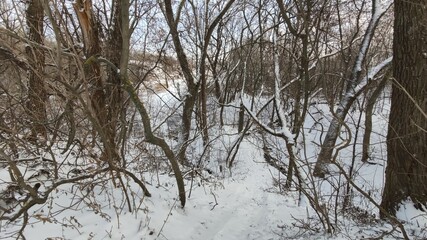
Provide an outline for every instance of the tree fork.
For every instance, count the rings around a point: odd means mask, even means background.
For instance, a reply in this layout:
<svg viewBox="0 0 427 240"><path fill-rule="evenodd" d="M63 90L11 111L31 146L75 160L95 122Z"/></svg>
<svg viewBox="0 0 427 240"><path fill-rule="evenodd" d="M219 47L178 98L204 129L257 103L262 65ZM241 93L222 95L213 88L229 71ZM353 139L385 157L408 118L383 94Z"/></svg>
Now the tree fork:
<svg viewBox="0 0 427 240"><path fill-rule="evenodd" d="M130 80L126 78L127 79L122 79L124 89L129 95L131 100L134 104L140 115L142 120L146 141L151 144L155 145L161 148L165 154L170 163L176 179L181 206L184 207L186 202L185 186L182 173L180 169L179 164L175 155L169 146L164 139L159 137L154 134L151 127L150 118L148 113L144 105L139 98ZM119 69L112 63L106 59L102 57L95 55L86 61L96 61L103 62L113 69L118 72Z"/></svg>

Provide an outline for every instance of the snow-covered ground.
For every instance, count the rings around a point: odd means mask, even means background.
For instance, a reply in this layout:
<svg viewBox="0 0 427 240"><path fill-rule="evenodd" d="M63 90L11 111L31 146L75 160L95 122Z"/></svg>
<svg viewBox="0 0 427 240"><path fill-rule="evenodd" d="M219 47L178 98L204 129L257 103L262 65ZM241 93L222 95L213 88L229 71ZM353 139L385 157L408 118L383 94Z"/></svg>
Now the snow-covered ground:
<svg viewBox="0 0 427 240"><path fill-rule="evenodd" d="M383 235L393 229L391 225L378 219L378 210L365 198L355 191L352 192L352 209L346 213L334 207L336 203L342 203L342 195L335 195L345 188L345 179L338 175L325 180L314 179L311 186L316 186L323 208L328 209L328 214L334 228L334 233L325 233L317 214L307 201L302 199L297 190L285 191L282 184L285 177L276 169L267 164L264 158L263 145L256 131L252 131L242 142L234 166L230 169L226 168L224 163L228 146L236 137L236 129L230 125L219 129L211 130L218 139L213 144L204 169L198 169L197 173L184 168L186 189L188 198L185 208L180 208L174 176L164 167L143 169L151 163L135 148L130 148L128 155L133 162L131 171L145 180L152 197L144 197L141 188L130 179L124 179L127 193L127 198L122 187L114 186L111 180L101 174L93 179L85 180L80 184L65 184L49 194L48 202L33 207L28 211L30 218L23 235L28 239L132 239L207 240L211 239L224 240L257 239L352 239L373 238L394 239L402 237L399 231ZM380 200L384 174L386 115L387 107L381 106L374 117L375 130L372 137L372 151L374 164L362 164L356 157L355 166L355 183L370 194L376 201ZM306 149L300 148L301 163L312 163L318 151L317 143L320 138L320 125L314 123L322 117L325 124L328 118L328 107L319 105L310 110L314 119L307 118L305 134ZM406 222L405 227L414 239L426 237L427 216L407 203L397 215ZM71 177L72 169L84 156L72 155L73 150L64 154L58 150L55 154L56 161L69 167L62 171L64 176ZM11 223L0 221L0 239L14 239L23 222L23 219ZM28 181L33 183L41 181L43 184L39 191L41 195L53 183L51 177L37 176ZM151 103L162 105L162 109L171 109L177 105L163 94L151 96L163 98ZM350 165L352 157L352 150L350 146L339 156L345 167ZM4 167L0 171L1 187L5 187L10 178L8 172ZM27 180L35 172L22 163L19 167ZM86 158L85 170L90 171L98 167L95 163L89 164ZM278 139L274 147L283 149L277 151L278 157L285 148ZM356 119L359 113L355 111L349 119ZM138 142L137 133L130 142ZM350 126L354 131L355 125L350 122ZM359 155L361 147L359 143L357 150ZM43 162L35 168L43 168ZM161 113L153 107L152 112ZM46 158L52 158L46 152ZM201 150L195 149L194 154ZM361 138L362 132L357 136ZM162 118L160 113L158 119Z"/></svg>

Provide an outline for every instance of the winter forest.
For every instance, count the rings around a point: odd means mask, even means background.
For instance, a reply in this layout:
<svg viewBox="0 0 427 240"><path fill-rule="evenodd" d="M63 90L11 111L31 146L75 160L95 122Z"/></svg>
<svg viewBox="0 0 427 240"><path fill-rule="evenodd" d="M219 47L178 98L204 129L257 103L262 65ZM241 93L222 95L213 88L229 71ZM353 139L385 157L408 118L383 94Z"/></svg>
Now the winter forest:
<svg viewBox="0 0 427 240"><path fill-rule="evenodd" d="M157 239L161 240L328 239L427 239L427 2L420 0L149 0L2 0L0 4L0 239Z"/></svg>

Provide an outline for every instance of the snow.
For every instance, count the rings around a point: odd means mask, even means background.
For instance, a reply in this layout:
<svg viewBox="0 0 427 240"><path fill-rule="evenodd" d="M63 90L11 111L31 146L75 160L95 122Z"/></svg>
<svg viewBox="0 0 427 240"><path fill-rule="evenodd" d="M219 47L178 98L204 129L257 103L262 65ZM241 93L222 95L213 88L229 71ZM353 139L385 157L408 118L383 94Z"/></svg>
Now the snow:
<svg viewBox="0 0 427 240"><path fill-rule="evenodd" d="M228 149L238 136L234 126L226 126L210 131L219 138L214 143L204 166L212 171L212 174L200 168L193 179L189 169L184 169L186 189L189 197L185 208L180 208L174 176L164 167L154 169L153 165L163 163L158 158L154 163L148 158L141 156L141 149L129 147L128 157L130 161L135 161L137 165L130 165L128 169L145 181L153 197L144 197L140 188L130 179L124 178L132 208L129 212L123 190L101 176L83 181L79 184L66 184L51 192L45 204L35 206L29 210L30 220L24 232L27 239L108 239L208 240L273 239L351 239L374 238L394 229L391 225L378 219L378 210L365 198L356 192L352 193L352 208L345 214L341 212L334 218L333 205L343 200L335 198L337 191L344 191L345 182L337 170L329 179L315 179L305 188L316 193L323 205L331 207L330 218L335 229L333 233L325 233L316 213L307 198L301 198L296 188L284 192L283 183L285 176L276 169L267 164L264 158L263 144L255 128L243 139L233 169L225 169L225 160ZM364 164L356 160L355 168L355 183L369 193L378 203L381 199L381 190L383 185L384 171L386 125L389 102L384 101L383 105L379 105L373 120L375 132L372 137L372 158L376 165ZM306 180L310 180L309 166L313 163L319 150L316 144L322 135L321 125L326 125L332 117L327 104L312 104L310 110L311 118L307 118L304 128L304 136L307 146L301 147L301 139L296 144L296 152L302 152L298 165ZM172 111L181 103L171 95L178 89L171 89L171 92L164 92L157 94L144 94L151 114L157 114L153 124L161 128L167 124L160 125L168 115ZM409 202L402 205L397 217L405 221L405 226L412 237L425 237L427 221L425 213L417 210ZM59 149L54 151L57 161L68 167L63 169L63 176L72 177L71 170L83 162L87 164L83 170L89 172L100 167L95 163L90 164L84 155L72 155L74 148L62 155ZM4 221L0 222L0 239L16 238L16 232L21 228L22 220L11 223ZM281 159L287 160L282 139L265 137L274 150L271 154ZM30 182L43 181L40 191L41 196L53 183L50 177L40 176ZM340 163L347 167L351 161L352 153L350 149L344 149L340 155ZM236 116L236 107L229 106L224 114L229 122ZM1 187L10 179L6 168L2 168L0 171ZM22 164L18 165L27 178L33 175L36 171ZM401 237L397 231L382 239L393 239ZM130 142L136 145L141 144L136 132ZM198 158L198 147L189 150L190 155ZM349 121L350 128L355 131L355 124ZM358 116L359 112L355 110L353 117ZM358 152L362 146L357 145Z"/></svg>
<svg viewBox="0 0 427 240"><path fill-rule="evenodd" d="M117 214L114 206L109 206L108 202L113 201L106 196L95 194L105 203L92 209L85 207L78 210L68 210L62 213L57 222L32 222L25 232L27 236L33 236L37 239L63 236L69 239L86 239L92 235L95 239L109 238L116 239L124 237L128 239L258 239L277 239L278 233L277 225L285 224L284 220L277 221L277 218L290 220L292 216L300 216L306 209L296 207L293 199L289 197L278 195L271 186L272 176L271 170L251 143L247 142L242 145L240 160L232 177L227 177L218 182L206 183L201 186L196 186L192 191L192 197L188 199L187 208L181 209L174 198L176 194L173 181L169 177L163 176L161 180L161 187L157 189L151 188L153 196L142 203L141 210L131 213L124 210L121 214ZM52 195L58 205L69 204L69 185ZM46 215L39 210L34 213L41 218ZM111 191L115 191L110 185ZM117 200L121 196L115 196Z"/></svg>
<svg viewBox="0 0 427 240"><path fill-rule="evenodd" d="M381 18L391 6L392 2L383 3L379 3L379 4L374 1L375 4L372 13L371 19L365 33L359 50L353 70L351 82L353 83L349 86L352 88L356 87L359 83L361 79L358 79L358 73L362 72L362 67L365 61L366 55L368 51L378 23Z"/></svg>
<svg viewBox="0 0 427 240"><path fill-rule="evenodd" d="M396 214L396 217L401 220L417 225L422 228L426 228L427 226L427 215L425 211L420 209L418 209L415 207L413 202L409 200L408 200L404 202L399 206L399 209Z"/></svg>
<svg viewBox="0 0 427 240"><path fill-rule="evenodd" d="M276 193L268 191L271 180L271 175L266 164L262 161L262 157L251 151L253 147L246 143L241 152L245 152L242 158L247 161L238 163L239 172L234 174L234 176L223 180L218 186L211 186L208 188L199 188L193 193L193 197L189 199L188 206L185 210L177 209L163 229L160 239L261 239L276 239L277 237L273 230L277 229L274 216L289 217L292 212L298 216L298 211L286 211L286 197L282 197L278 198ZM157 230L161 227L152 226Z"/></svg>

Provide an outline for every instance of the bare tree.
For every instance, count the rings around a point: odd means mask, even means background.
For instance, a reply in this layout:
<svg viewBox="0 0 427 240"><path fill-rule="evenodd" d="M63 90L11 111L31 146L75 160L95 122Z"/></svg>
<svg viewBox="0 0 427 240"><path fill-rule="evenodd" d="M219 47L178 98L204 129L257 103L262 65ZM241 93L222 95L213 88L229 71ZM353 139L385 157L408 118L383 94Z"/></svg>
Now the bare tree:
<svg viewBox="0 0 427 240"><path fill-rule="evenodd" d="M378 24L381 18L392 4L390 3L384 6L379 2L375 0L373 2L371 19L362 40L359 51L355 60L351 75L347 83L345 92L341 98L337 108L334 113L334 117L331 122L320 151L313 173L315 176L324 177L327 172L326 165L332 161L332 155L339 133L348 111L358 94L361 94L357 90L361 82L365 83L362 73L364 63L365 65L368 50ZM391 61L391 57L377 66L386 67Z"/></svg>
<svg viewBox="0 0 427 240"><path fill-rule="evenodd" d="M174 13L171 1L166 0L162 6L168 25L179 63L187 85L187 93L184 100L182 119L183 124L180 139L180 148L178 158L182 164L187 162L185 154L187 147L190 134L192 114L197 100L199 89L201 92L200 98L201 116L201 125L204 143L206 146L208 139L207 120L206 97L207 80L206 71L208 52L208 46L215 29L218 25L225 14L230 8L234 1L235 0L229 0L217 15L211 23L205 22L206 29L198 29L201 39L201 56L199 60L199 66L197 70L198 73L196 79L194 76L186 53L184 49L180 35L178 31L178 26L182 9L185 3L183 0L178 7L178 11ZM190 4L194 4L191 0Z"/></svg>
<svg viewBox="0 0 427 240"><path fill-rule="evenodd" d="M46 126L47 122L46 106L47 96L47 92L45 87L44 72L45 57L44 50L33 45L28 45L26 48L26 52L28 56L29 68L29 78L28 95L27 110L29 114L32 125L32 139L36 141L37 135L41 135L41 137L46 138L47 134ZM26 16L28 29L28 40L41 45L43 44L44 32L44 14L42 1L35 0L31 0L28 4L26 12Z"/></svg>
<svg viewBox="0 0 427 240"><path fill-rule="evenodd" d="M76 1L73 5L76 14L79 21L83 37L84 48L85 56L87 59L84 65L86 85L90 93L91 109L95 117L93 120L94 128L100 135L101 140L103 144L103 153L102 160L107 161L111 164L120 160L114 140L115 134L107 114L109 112L107 108L107 98L103 81L101 74L101 68L98 62L92 61L94 57L100 55L102 52L100 41L98 22L99 20L94 13L92 3L91 1ZM121 15L117 15L118 19ZM117 93L113 95L117 97ZM93 137L96 138L95 134Z"/></svg>
<svg viewBox="0 0 427 240"><path fill-rule="evenodd" d="M308 1L296 2L296 11L295 15L299 21L295 24L290 20L288 8L282 0L276 0L280 11L280 15L284 21L291 35L296 38L297 45L299 45L299 59L297 59L298 71L297 69L298 81L295 81L295 89L293 109L293 123L292 132L294 135L294 141L297 141L307 114L310 94L312 90L310 86L310 69L315 67L310 65L310 60L313 59L315 63L320 56L315 50L319 40L320 35L318 31L319 27L323 25L322 17L327 5L327 1L322 1L318 2ZM295 161L290 157L287 180L287 184L290 185L293 172L296 168Z"/></svg>
<svg viewBox="0 0 427 240"><path fill-rule="evenodd" d="M131 30L128 25L126 29L121 27L124 22L123 18L127 16L122 16L122 8L126 7L124 2L118 1L112 1L112 10L110 25L105 29L108 34L108 47L105 48L105 57L111 61L114 65L119 66L122 71L121 63L128 63L129 59L129 49L126 53L122 51L129 48L129 46L124 47L123 44L125 40L130 38L131 34ZM107 125L109 133L108 141L115 144L113 146L117 147L116 141L116 137L118 129L118 123L120 114L126 109L122 107L124 103L123 98L123 91L121 87L122 83L121 75L109 68L107 72L106 86L107 106L108 111L107 118ZM122 74L126 74L127 70L127 65L124 65Z"/></svg>

